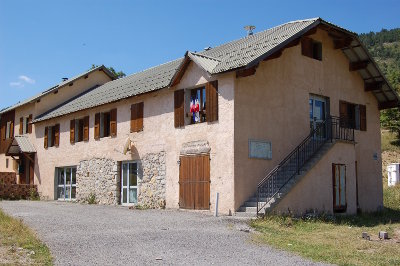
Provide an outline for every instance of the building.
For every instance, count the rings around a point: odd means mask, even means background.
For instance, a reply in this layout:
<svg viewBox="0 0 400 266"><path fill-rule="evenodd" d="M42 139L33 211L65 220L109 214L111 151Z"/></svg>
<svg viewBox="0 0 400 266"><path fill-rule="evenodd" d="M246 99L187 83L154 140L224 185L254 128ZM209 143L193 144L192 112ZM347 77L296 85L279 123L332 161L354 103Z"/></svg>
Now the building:
<svg viewBox="0 0 400 266"><path fill-rule="evenodd" d="M33 180L42 198L84 201L93 196L102 204L143 205L156 208L215 209L216 193L219 193L219 210L223 213L267 211L302 213L308 211L356 213L358 209L365 211L374 211L382 207L382 194L379 109L399 107L399 97L390 86L363 45L356 34L318 18L287 23L238 40L199 52L186 52L184 57L117 80L102 70L102 77L93 77L92 83L71 97L61 97L61 87L57 95L16 105L1 112L2 145L1 171L7 171L4 165L8 155L29 150L34 163Z"/></svg>

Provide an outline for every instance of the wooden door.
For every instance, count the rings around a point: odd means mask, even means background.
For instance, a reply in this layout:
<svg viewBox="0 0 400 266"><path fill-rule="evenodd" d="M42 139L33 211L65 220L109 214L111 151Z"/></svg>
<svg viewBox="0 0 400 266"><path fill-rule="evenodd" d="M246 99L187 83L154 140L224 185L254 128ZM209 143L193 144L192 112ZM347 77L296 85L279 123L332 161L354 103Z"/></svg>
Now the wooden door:
<svg viewBox="0 0 400 266"><path fill-rule="evenodd" d="M210 209L210 162L209 155L200 155L196 156L180 156L180 167L179 182L180 186L179 197L179 202L180 208L187 209Z"/></svg>

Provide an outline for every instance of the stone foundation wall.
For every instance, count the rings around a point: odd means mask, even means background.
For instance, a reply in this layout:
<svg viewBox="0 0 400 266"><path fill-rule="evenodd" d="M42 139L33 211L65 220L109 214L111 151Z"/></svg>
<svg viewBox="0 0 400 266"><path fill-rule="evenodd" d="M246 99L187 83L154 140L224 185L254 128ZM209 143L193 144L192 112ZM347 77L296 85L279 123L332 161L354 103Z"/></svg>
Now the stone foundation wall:
<svg viewBox="0 0 400 266"><path fill-rule="evenodd" d="M151 153L144 155L141 161L142 171L141 178L138 179L139 192L138 195L138 204L151 208L164 208L166 203L166 153L163 151L159 153Z"/></svg>
<svg viewBox="0 0 400 266"><path fill-rule="evenodd" d="M85 202L91 194L95 195L97 203L102 204L114 205L119 204L120 198L120 179L118 162L111 159L101 158L91 158L93 159L81 161L77 168L76 185L77 183L76 192L76 201Z"/></svg>

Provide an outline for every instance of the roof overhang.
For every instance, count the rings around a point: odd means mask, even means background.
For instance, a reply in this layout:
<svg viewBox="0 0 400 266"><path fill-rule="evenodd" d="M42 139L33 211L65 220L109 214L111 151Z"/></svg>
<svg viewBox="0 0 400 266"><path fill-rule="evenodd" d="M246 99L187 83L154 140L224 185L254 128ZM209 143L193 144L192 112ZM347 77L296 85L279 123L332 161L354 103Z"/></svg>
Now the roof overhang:
<svg viewBox="0 0 400 266"><path fill-rule="evenodd" d="M36 153L36 149L35 148L29 140L30 139L26 136L15 136L12 141L7 150L6 153L7 156L18 156L21 154L31 154Z"/></svg>

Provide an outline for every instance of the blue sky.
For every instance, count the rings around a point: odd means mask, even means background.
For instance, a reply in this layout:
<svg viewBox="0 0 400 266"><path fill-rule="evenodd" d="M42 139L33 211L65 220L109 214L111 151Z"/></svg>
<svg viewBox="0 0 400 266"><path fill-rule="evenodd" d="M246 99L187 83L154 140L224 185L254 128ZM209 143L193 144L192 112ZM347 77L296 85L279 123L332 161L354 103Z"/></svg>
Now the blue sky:
<svg viewBox="0 0 400 266"><path fill-rule="evenodd" d="M38 1L0 0L0 109L13 104L59 83L63 77L71 77L87 70L93 64L110 66L129 74L181 57L187 50L198 51L208 46L213 46L245 36L244 25L252 24L256 26L256 32L293 20L316 17L320 17L333 23L355 32L360 33L400 27L400 0L372 1L368 0L294 1L215 1L146 1L100 0Z"/></svg>

